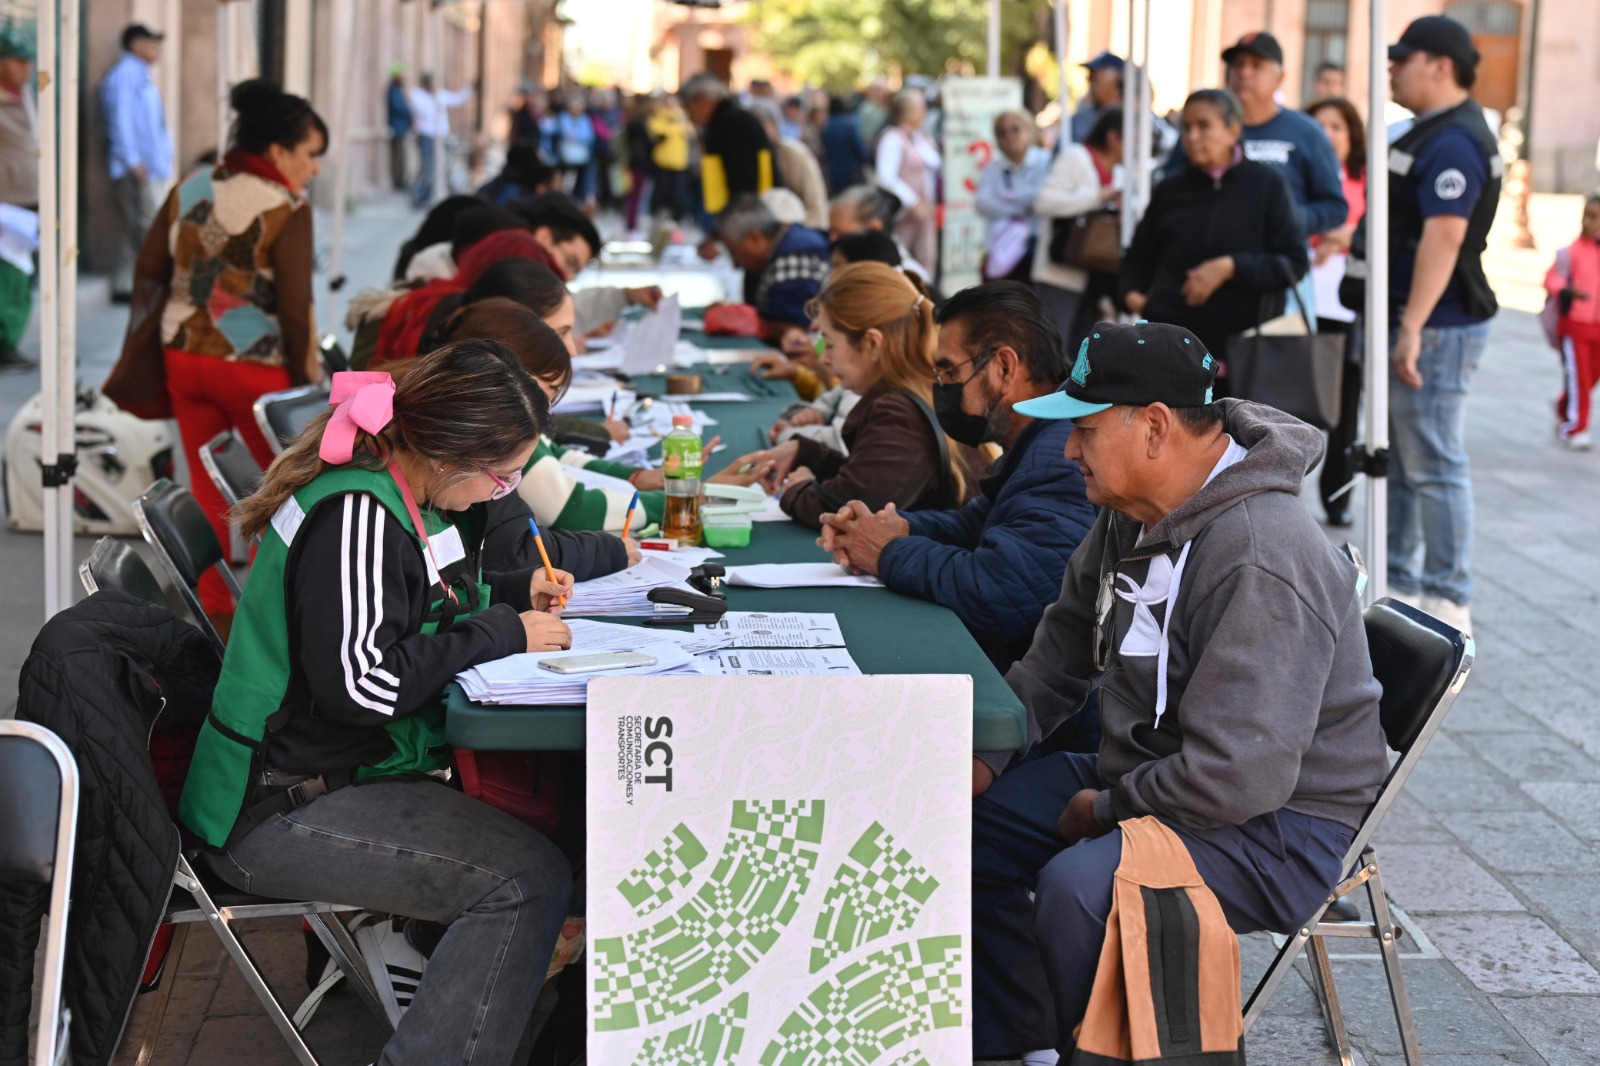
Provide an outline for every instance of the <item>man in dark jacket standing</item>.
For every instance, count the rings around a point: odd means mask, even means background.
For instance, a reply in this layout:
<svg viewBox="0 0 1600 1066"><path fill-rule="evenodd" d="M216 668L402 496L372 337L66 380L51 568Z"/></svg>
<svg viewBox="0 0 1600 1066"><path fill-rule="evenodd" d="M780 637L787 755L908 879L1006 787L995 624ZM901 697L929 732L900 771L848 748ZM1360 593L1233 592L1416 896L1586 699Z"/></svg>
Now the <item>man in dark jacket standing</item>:
<svg viewBox="0 0 1600 1066"><path fill-rule="evenodd" d="M389 167L392 187L396 192L408 189L406 157L406 140L412 129L412 114L401 68L397 65L390 70L391 77L386 92L386 123L389 133Z"/></svg>
<svg viewBox="0 0 1600 1066"><path fill-rule="evenodd" d="M703 207L707 218L715 218L744 194L763 194L778 184L774 148L758 118L739 105L724 82L711 73L700 73L688 78L678 93L694 126L700 131L702 149L701 176ZM708 258L715 257L715 244L708 239L701 247L701 253Z"/></svg>
<svg viewBox="0 0 1600 1066"><path fill-rule="evenodd" d="M1190 332L1166 324L1100 325L1079 354L1062 392L1019 405L1028 416L1075 420L1067 454L1079 463L1091 501L1105 508L1068 567L1060 600L1046 612L1028 653L1006 676L1041 731L1077 711L1098 678L1103 737L1098 755L1054 754L1012 767L974 803L975 1054L986 1059L1046 1047L1066 1049L1088 1003L1122 846L1119 822L1152 815L1177 833L1235 931L1291 931L1320 905L1343 874L1343 857L1386 771L1385 742L1353 566L1337 553L1298 498L1301 482L1322 456L1321 433L1281 412L1240 401L1211 402L1216 361Z"/></svg>
<svg viewBox="0 0 1600 1066"><path fill-rule="evenodd" d="M1002 672L1024 654L1044 611L1054 600L1068 561L1096 518L1076 464L1064 457L1071 421L1038 421L1013 410L1013 404L1050 393L1066 375L1068 364L1053 321L1031 288L1003 280L963 290L941 305L935 315L940 327L933 402L942 427L953 440L974 447L986 443L1000 443L1006 452L981 485L982 493L957 510L898 513L892 505L874 515L859 500L824 518L823 543L841 564L879 577L894 591L935 602L957 613ZM1009 751L986 756L1001 769L1010 758Z"/></svg>

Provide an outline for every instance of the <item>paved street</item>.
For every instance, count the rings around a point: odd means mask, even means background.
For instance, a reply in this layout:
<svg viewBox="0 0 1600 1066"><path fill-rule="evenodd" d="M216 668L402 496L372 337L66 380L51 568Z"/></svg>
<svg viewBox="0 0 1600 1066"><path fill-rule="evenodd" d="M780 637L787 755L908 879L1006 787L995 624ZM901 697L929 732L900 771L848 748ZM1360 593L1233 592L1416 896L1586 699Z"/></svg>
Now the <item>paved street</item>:
<svg viewBox="0 0 1600 1066"><path fill-rule="evenodd" d="M1495 231L1491 273L1505 305L1471 395L1470 433L1478 511L1474 616L1479 657L1464 695L1377 839L1390 895L1404 916L1403 964L1428 1066L1577 1066L1597 1061L1593 1034L1600 1031L1600 819L1600 680L1592 672L1592 633L1600 628L1600 454L1568 453L1554 443L1552 401L1559 388L1558 366L1531 313L1543 298L1537 284L1555 249L1576 233L1579 199L1542 197L1533 204L1537 252L1512 250L1508 224ZM156 1063L206 1065L232 1060L269 1064L293 1062L208 932L196 929L181 968ZM1377 952L1353 940L1335 956L1339 992L1362 1062L1382 1066L1403 1062ZM39 538L0 532L0 581L11 621L0 630L0 685L9 703L14 676L41 615ZM1289 981L1247 1043L1252 1063L1333 1064L1314 999L1305 980ZM329 998L307 1035L330 1066L370 1062L382 1038L378 1029L348 992ZM351 220L353 287L385 274L410 213L388 203L364 209ZM113 358L124 317L103 303L103 281L84 284L84 382L99 381ZM292 1002L303 996L298 921L272 923L256 933L259 957ZM8 416L36 386L17 375L0 378L0 412ZM1247 982L1252 982L1273 951L1264 937L1245 942ZM336 322L334 302L323 299L318 315L325 328Z"/></svg>

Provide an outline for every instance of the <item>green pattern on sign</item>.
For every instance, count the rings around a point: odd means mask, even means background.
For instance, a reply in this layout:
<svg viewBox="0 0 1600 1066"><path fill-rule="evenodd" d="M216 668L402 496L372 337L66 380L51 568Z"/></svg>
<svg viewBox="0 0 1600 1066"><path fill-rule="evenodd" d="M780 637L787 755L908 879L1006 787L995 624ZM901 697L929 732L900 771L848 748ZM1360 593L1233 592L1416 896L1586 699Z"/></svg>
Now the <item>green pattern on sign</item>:
<svg viewBox="0 0 1600 1066"><path fill-rule="evenodd" d="M671 1031L664 1037L652 1037L646 1041L633 1066L712 1066L732 1062L741 1049L749 995L741 994L722 1007L686 1027Z"/></svg>
<svg viewBox="0 0 1600 1066"><path fill-rule="evenodd" d="M910 929L939 883L903 849L898 847L886 828L875 822L865 831L852 848L847 861L840 866L827 893L816 924L809 971L815 974L837 959L871 941Z"/></svg>
<svg viewBox="0 0 1600 1066"><path fill-rule="evenodd" d="M929 1066L926 1056L921 1051L912 1051L895 1062L892 1066Z"/></svg>
<svg viewBox="0 0 1600 1066"><path fill-rule="evenodd" d="M640 918L671 902L676 892L692 883L695 868L707 858L708 852L687 826L679 822L658 850L650 852L641 866L634 870L616 887Z"/></svg>
<svg viewBox="0 0 1600 1066"><path fill-rule="evenodd" d="M961 1026L960 936L919 939L876 953L841 970L836 978L818 987L782 1024L779 1036L769 1044L760 1059L761 1066L829 1066L837 1063L872 1064L897 1046L932 1030Z"/></svg>
<svg viewBox="0 0 1600 1066"><path fill-rule="evenodd" d="M735 801L731 831L711 876L676 912L642 932L595 940L595 1028L602 1032L630 1029L678 1017L706 1004L742 979L773 946L796 912L816 867L824 820L824 801Z"/></svg>

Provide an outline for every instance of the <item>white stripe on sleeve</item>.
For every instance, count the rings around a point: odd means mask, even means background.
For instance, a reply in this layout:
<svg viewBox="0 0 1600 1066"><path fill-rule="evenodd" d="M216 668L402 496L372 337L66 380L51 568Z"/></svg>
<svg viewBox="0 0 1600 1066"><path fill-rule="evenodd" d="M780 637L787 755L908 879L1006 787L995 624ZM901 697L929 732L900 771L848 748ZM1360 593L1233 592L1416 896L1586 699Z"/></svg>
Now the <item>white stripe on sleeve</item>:
<svg viewBox="0 0 1600 1066"><path fill-rule="evenodd" d="M371 636L368 627L375 631L380 619L370 614L371 598L370 585L381 578L368 563L365 537L370 531L368 515L372 501L366 494L345 495L342 519L342 542L340 582L343 630L340 645L340 654L347 694L355 705L386 715L394 714L393 698L380 701L367 694L363 645Z"/></svg>

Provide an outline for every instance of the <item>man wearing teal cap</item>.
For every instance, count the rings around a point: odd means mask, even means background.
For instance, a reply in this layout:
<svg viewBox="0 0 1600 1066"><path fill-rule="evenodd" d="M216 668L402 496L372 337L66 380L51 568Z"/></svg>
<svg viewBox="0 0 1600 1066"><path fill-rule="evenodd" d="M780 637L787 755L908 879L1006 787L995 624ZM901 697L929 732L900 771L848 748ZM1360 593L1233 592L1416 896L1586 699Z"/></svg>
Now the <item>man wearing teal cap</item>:
<svg viewBox="0 0 1600 1066"><path fill-rule="evenodd" d="M1238 400L1211 401L1218 363L1193 334L1174 325L1098 323L1078 352L1060 391L1014 405L1032 419L1073 418L1065 456L1077 462L1100 517L1069 563L1060 598L1044 615L1028 652L1006 675L1030 716L1030 737L1044 736L1077 711L1098 681L1103 735L1098 755L1057 753L1022 762L1022 750L974 803L975 1052L979 1058L1002 1058L1049 1045L1066 1053L1085 1010L1103 943L1125 820L1152 815L1177 834L1235 931L1292 931L1317 908L1344 873L1341 860L1386 771L1385 744L1353 565L1335 551L1298 496L1302 480L1322 457L1322 434L1281 411Z"/></svg>
<svg viewBox="0 0 1600 1066"><path fill-rule="evenodd" d="M38 149L36 108L28 88L35 52L31 38L15 26L0 27L0 203L36 212L38 201ZM36 365L15 350L31 314L31 272L0 258L0 369L30 369Z"/></svg>

